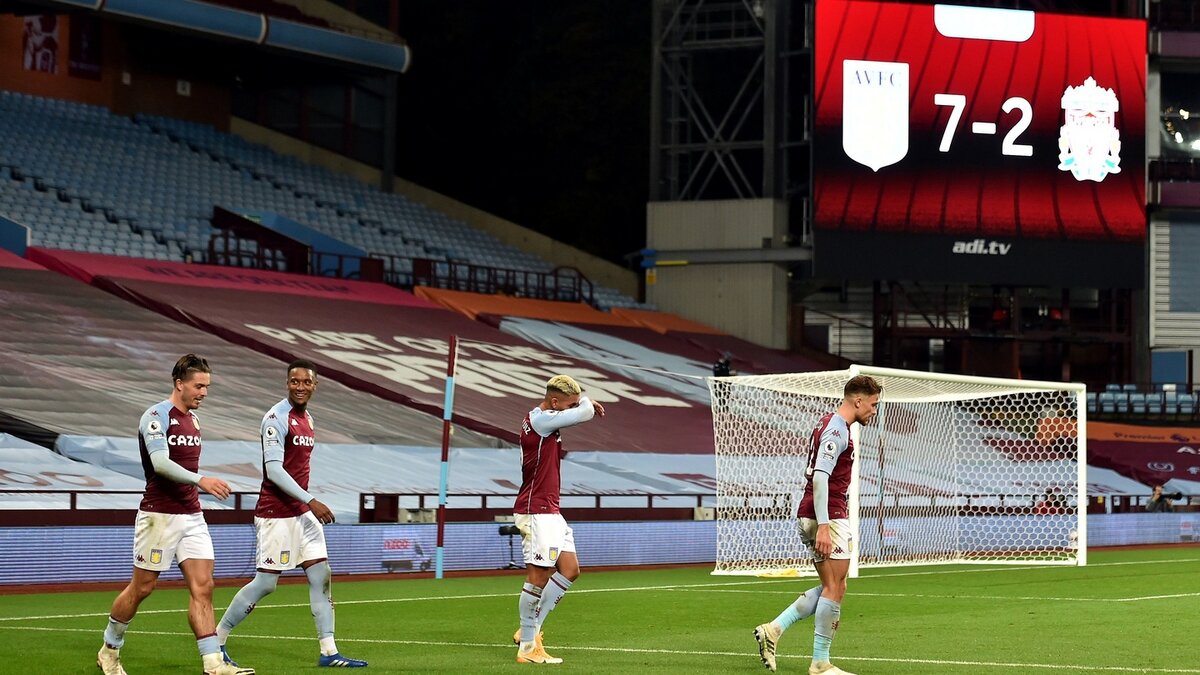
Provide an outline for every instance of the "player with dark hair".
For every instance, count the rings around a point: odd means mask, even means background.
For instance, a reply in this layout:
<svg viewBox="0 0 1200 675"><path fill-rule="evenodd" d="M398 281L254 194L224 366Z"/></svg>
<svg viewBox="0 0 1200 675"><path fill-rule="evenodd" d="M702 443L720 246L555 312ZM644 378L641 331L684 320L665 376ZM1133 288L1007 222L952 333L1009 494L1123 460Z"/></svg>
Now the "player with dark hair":
<svg viewBox="0 0 1200 675"><path fill-rule="evenodd" d="M820 583L803 594L774 620L756 627L754 633L764 667L776 671L776 645L783 632L794 623L815 614L813 657L809 669L810 675L853 675L829 663L830 646L839 627L841 602L844 596L853 542L848 510L848 493L855 456L849 428L852 423L867 424L875 417L882 386L871 377L861 375L852 378L845 384L843 401L836 411L824 415L812 433L806 475L808 479L798 513L803 541L812 552Z"/></svg>
<svg viewBox="0 0 1200 675"><path fill-rule="evenodd" d="M330 585L331 574L322 524L334 523L334 514L326 505L308 493L311 457L315 444L314 422L307 408L317 387L316 366L307 360L295 360L287 366L287 396L264 415L260 429L263 456L264 478L255 515L258 566L256 576L236 594L217 627L221 653L227 663L235 663L228 655L226 643L232 630L253 611L257 603L275 590L280 573L300 565L309 581L310 607L316 624L320 653L317 666L355 668L366 667L368 662L341 656L334 641L334 611Z"/></svg>
<svg viewBox="0 0 1200 675"><path fill-rule="evenodd" d="M527 577L519 599L520 628L513 637L519 646L516 661L520 663L556 664L563 661L546 653L541 641L541 625L580 573L572 531L560 512L560 461L564 453L560 433L561 429L605 415L604 406L582 395L582 388L572 377L557 374L547 382L544 398L523 420L521 435L522 461L522 485L514 506L515 525L521 530L523 555L527 566Z"/></svg>
<svg viewBox="0 0 1200 675"><path fill-rule="evenodd" d="M154 591L159 575L176 559L190 592L188 620L195 635L206 675L253 675L253 669L224 664L216 635L212 603L214 556L212 541L199 502L198 489L222 499L229 497L231 487L223 480L198 474L202 435L195 411L206 398L211 381L211 370L206 360L192 353L178 359L172 371L173 387L170 398L152 406L142 415L139 426L139 447L147 486L135 520L133 577L113 603L97 663L105 675L125 675L120 656L126 630L142 602Z"/></svg>

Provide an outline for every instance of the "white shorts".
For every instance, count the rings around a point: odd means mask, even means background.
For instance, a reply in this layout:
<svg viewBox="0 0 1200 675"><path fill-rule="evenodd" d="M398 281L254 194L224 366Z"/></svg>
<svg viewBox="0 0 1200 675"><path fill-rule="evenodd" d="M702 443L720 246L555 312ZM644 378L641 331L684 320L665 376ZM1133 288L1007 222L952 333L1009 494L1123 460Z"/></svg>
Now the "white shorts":
<svg viewBox="0 0 1200 675"><path fill-rule="evenodd" d="M143 569L160 572L169 568L173 560L203 559L214 560L214 548L203 514L175 514L151 512L139 510L135 521L134 554L134 566Z"/></svg>
<svg viewBox="0 0 1200 675"><path fill-rule="evenodd" d="M528 564L543 567L555 567L561 553L575 553L573 532L561 514L515 514L515 526L521 530L524 561Z"/></svg>
<svg viewBox="0 0 1200 675"><path fill-rule="evenodd" d="M827 559L844 560L850 559L854 546L854 539L849 519L834 519L829 521L829 526L833 549ZM813 554L814 562L824 562L827 558L817 553L815 547L818 524L816 520L802 517L800 521L801 539Z"/></svg>
<svg viewBox="0 0 1200 675"><path fill-rule="evenodd" d="M280 518L262 518L256 516L254 520L257 534L257 568L280 572L292 569L306 561L324 559L328 557L322 525L310 511L299 516Z"/></svg>

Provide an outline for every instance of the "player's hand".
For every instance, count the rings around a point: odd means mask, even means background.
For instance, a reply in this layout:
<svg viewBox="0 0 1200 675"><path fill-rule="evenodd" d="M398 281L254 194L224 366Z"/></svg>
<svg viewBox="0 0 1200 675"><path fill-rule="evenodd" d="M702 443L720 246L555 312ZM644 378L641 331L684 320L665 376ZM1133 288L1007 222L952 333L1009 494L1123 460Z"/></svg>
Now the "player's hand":
<svg viewBox="0 0 1200 675"><path fill-rule="evenodd" d="M829 524L818 525L816 535L815 546L816 552L823 557L827 558L832 554L833 547Z"/></svg>
<svg viewBox="0 0 1200 675"><path fill-rule="evenodd" d="M325 524L333 523L335 519L333 512L323 503L314 497L308 504L311 511L320 523Z"/></svg>
<svg viewBox="0 0 1200 675"><path fill-rule="evenodd" d="M602 404L596 401L591 401L596 415L600 417L605 417L605 410Z"/></svg>
<svg viewBox="0 0 1200 675"><path fill-rule="evenodd" d="M231 490L230 486L222 479L205 476L200 478L198 485L199 489L221 500L223 500L229 497Z"/></svg>

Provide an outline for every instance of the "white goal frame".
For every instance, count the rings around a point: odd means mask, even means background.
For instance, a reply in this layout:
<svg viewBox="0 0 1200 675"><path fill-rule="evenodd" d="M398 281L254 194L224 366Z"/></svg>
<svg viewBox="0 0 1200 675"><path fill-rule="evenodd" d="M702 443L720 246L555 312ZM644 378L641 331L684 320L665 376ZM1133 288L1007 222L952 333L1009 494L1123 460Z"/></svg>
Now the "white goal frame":
<svg viewBox="0 0 1200 675"><path fill-rule="evenodd" d="M862 560L864 545L853 546L850 574L857 577L860 568L935 564L1086 565L1087 497L1086 390L1083 384L955 375L858 365L842 371L708 378L712 398L717 471L717 562L713 574L775 576L816 574L806 550L793 557L796 541L764 541L773 535L761 535L765 530L784 531L782 503L794 510L804 486L803 469L807 459L807 450L786 454L770 450L771 458L744 459L755 451L746 447L746 439L733 438L721 429L751 418L748 426L788 425L788 434L793 440L810 435L823 413L835 411L843 398L842 388L847 380L861 374L879 379L883 388L877 418L869 424L872 438L864 441L860 424L850 425L857 453L848 496L850 524L858 542L863 542L862 470L868 450L878 457L878 501L872 520L878 520L878 555ZM1026 472L1041 469L1055 473L1044 482L1037 479L1026 481L1029 493L999 494L1000 508L971 507L971 495L964 496L961 488L950 497L953 505L939 509L942 515L926 519L936 528L938 518L953 519L958 532L968 517L992 527L989 516L1045 531L1047 541L986 551L968 550L957 540L946 554L889 559L883 552L888 508L885 504L884 458L889 440L888 413L892 407L898 424L915 409L933 409L931 419L943 425L964 421L979 423L999 418L998 427L1034 424L1035 436L1022 442L1015 432L1003 429L996 432L1014 437L1013 443L1041 442L1044 413L1031 409L1040 396L1055 402L1064 431L1053 436L1055 449L1048 454L1052 462L1029 461ZM733 473L746 472L747 461L762 465L774 462L785 469L787 480L793 480L798 469L800 480L790 497L768 487L758 495ZM752 398L759 391L769 401L791 396L805 409L804 414L773 423L769 409L754 409ZM1075 500L1040 522L1032 502L1043 488ZM960 453L959 444L983 447L984 443L974 436L958 439L951 445L956 462ZM754 498L771 503L772 515L756 518L751 502ZM1010 418L995 412L1009 410L989 402L1011 396L1017 411ZM1004 498L1028 500L1018 505L1004 506ZM990 465L987 458L972 469L977 474ZM735 386L748 393L743 400L733 394ZM760 480L764 471L749 469ZM878 443L878 447L863 447L862 442ZM740 551L747 543L758 550ZM805 428L799 419L811 416ZM997 477L997 484L1012 477ZM1002 466L995 472L1005 474Z"/></svg>

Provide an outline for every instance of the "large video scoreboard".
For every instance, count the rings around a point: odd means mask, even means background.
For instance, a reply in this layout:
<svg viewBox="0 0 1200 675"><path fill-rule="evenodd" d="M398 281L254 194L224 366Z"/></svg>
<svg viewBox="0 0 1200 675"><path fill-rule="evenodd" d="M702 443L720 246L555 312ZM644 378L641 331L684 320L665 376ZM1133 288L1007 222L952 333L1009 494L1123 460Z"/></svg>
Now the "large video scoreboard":
<svg viewBox="0 0 1200 675"><path fill-rule="evenodd" d="M1142 21L945 5L917 5L849 0L818 0L816 9L814 187L816 270L818 276L1139 288L1142 284L1145 232L1146 24Z"/></svg>

